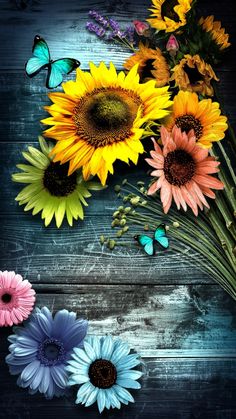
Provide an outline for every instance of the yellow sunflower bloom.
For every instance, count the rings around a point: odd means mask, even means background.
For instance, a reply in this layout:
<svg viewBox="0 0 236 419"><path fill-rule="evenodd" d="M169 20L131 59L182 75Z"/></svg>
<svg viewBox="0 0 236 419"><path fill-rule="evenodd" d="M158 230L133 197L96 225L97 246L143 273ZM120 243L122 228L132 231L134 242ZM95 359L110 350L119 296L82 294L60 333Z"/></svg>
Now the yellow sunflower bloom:
<svg viewBox="0 0 236 419"><path fill-rule="evenodd" d="M227 118L221 115L221 111L218 102L214 102L210 99L204 99L199 101L197 93L185 91L181 91L174 97L173 110L171 116L166 118L164 125L170 132L175 124L184 132L189 133L189 131L193 129L197 140L197 144L204 148L211 148L213 142L218 141L224 138L226 129L228 128L227 123Z"/></svg>
<svg viewBox="0 0 236 419"><path fill-rule="evenodd" d="M58 92L48 94L53 104L45 109L51 114L51 117L44 119L42 123L53 126L43 133L48 137L53 138L58 141L52 151L55 156L54 162L60 161L62 163L69 162L69 175L82 166L83 174L85 181L92 175L97 175L104 186L109 172L113 174L113 164L117 158L127 163L131 160L136 165L140 153L145 152L140 140L144 132L143 127L148 120L163 118L171 112L167 109L172 103L169 99L168 87L157 88L153 80L140 84L137 65L132 68L126 76L124 72L118 73L112 63L108 69L103 62L97 67L90 62L90 72L85 72L80 69L77 70L76 81L69 81L63 84L64 93Z"/></svg>
<svg viewBox="0 0 236 419"><path fill-rule="evenodd" d="M198 55L192 56L188 54L172 69L173 73L171 80L175 81L176 86L178 86L180 90L185 90L189 91L196 92L205 96L214 96L214 90L211 84L211 79L218 81L220 80L217 77L210 64L208 64Z"/></svg>
<svg viewBox="0 0 236 419"><path fill-rule="evenodd" d="M167 62L160 49L159 48L153 49L148 47L141 43L139 45L139 50L125 61L124 66L125 70L130 70L135 64L139 64L138 71L140 77L143 81L147 81L154 78L156 81L156 87L162 87L169 83L170 76L169 67Z"/></svg>
<svg viewBox="0 0 236 419"><path fill-rule="evenodd" d="M147 20L152 27L158 30L163 30L166 32L173 32L186 24L186 16L187 12L191 9L192 0L152 0L153 8L149 9L152 13L151 18L147 19Z"/></svg>
<svg viewBox="0 0 236 419"><path fill-rule="evenodd" d="M205 18L201 17L200 21L199 19L199 24L205 32L209 34L211 38L221 51L227 48L231 45L228 41L229 40L229 36L226 32L225 34L225 29L221 27L221 22L219 21L214 21L214 16L212 15Z"/></svg>

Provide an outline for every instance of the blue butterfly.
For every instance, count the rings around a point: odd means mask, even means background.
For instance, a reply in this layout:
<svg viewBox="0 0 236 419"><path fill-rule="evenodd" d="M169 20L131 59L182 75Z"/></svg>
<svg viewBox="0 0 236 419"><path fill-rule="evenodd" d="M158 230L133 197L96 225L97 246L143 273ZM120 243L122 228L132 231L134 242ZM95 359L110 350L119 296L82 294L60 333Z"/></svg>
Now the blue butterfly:
<svg viewBox="0 0 236 419"><path fill-rule="evenodd" d="M146 235L136 235L134 238L144 249L147 255L152 256L155 254L155 249L154 245L155 243L159 243L163 248L167 249L169 246L169 241L166 235L166 231L165 224L160 224L157 228L154 234L154 237L152 238Z"/></svg>
<svg viewBox="0 0 236 419"><path fill-rule="evenodd" d="M71 72L79 66L80 62L75 59L71 58L67 58L55 60L55 61L51 60L48 46L45 40L38 35L36 35L34 39L33 50L32 48L33 56L27 62L25 66L26 74L30 77L32 77L39 73L43 69L47 67L48 71L46 83L46 87L50 89L57 87L62 83L63 79L63 75L69 74Z"/></svg>

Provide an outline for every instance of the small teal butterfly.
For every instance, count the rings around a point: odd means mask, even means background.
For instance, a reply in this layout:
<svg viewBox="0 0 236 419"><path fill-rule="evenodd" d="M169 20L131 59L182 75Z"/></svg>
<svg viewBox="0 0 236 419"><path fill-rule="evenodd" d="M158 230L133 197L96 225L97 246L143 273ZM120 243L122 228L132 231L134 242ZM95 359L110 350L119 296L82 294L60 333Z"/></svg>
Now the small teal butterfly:
<svg viewBox="0 0 236 419"><path fill-rule="evenodd" d="M80 62L75 59L71 58L66 58L55 60L56 61L51 60L48 46L45 40L38 35L36 35L34 39L33 49L32 47L33 56L26 62L25 69L26 73L29 77L33 77L43 69L47 67L48 71L46 82L46 87L50 89L58 87L62 83L63 79L63 75L69 74L71 72L79 66Z"/></svg>
<svg viewBox="0 0 236 419"><path fill-rule="evenodd" d="M154 234L153 238L150 237L146 235L136 235L134 238L144 249L147 255L152 256L155 254L155 243L159 243L163 248L167 249L169 246L169 241L166 235L166 229L165 224L160 224L157 228Z"/></svg>

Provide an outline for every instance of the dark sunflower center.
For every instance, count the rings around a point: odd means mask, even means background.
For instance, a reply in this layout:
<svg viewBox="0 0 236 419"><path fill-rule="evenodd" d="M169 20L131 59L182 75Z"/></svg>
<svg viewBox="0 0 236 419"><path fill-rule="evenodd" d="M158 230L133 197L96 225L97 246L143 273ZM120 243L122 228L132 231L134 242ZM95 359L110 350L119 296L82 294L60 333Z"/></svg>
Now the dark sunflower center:
<svg viewBox="0 0 236 419"><path fill-rule="evenodd" d="M68 171L68 165L66 164L60 165L59 161L55 163L51 162L47 169L45 170L43 179L43 183L46 189L54 196L66 196L70 194L75 190L76 186L76 182L77 176L75 172L69 176L67 175Z"/></svg>
<svg viewBox="0 0 236 419"><path fill-rule="evenodd" d="M145 65L142 71L142 78L144 79L149 78L153 78L152 72L154 69L153 64L155 60L153 59L148 59L147 61L146 59Z"/></svg>
<svg viewBox="0 0 236 419"><path fill-rule="evenodd" d="M134 92L120 88L100 88L102 89L97 89L81 98L74 110L74 121L77 129L77 133L79 137L95 148L101 147L121 141L123 141L131 135L131 129L137 114L138 109L142 102L140 98Z"/></svg>
<svg viewBox="0 0 236 419"><path fill-rule="evenodd" d="M106 94L101 92L95 96L90 108L88 110L91 119L98 129L116 129L122 126L130 118L129 109L126 103L122 101L119 97L114 94L110 93Z"/></svg>
<svg viewBox="0 0 236 419"><path fill-rule="evenodd" d="M53 338L48 338L50 339L45 339L39 346L37 356L40 362L45 365L49 366L56 365L62 363L65 359L65 357L66 353L64 348L63 343L58 340Z"/></svg>
<svg viewBox="0 0 236 419"><path fill-rule="evenodd" d="M104 389L112 387L115 383L117 378L117 372L115 367L110 361L102 359L98 359L92 363L89 369L89 377L92 384L96 387Z"/></svg>
<svg viewBox="0 0 236 419"><path fill-rule="evenodd" d="M179 22L179 20L180 20L178 15L173 8L179 4L178 0L165 0L161 6L161 16L163 20L165 18L163 17L168 17L170 19L176 21L174 22Z"/></svg>
<svg viewBox="0 0 236 419"><path fill-rule="evenodd" d="M175 120L175 124L180 128L182 132L184 132L188 133L191 129L193 129L196 137L196 139L198 139L202 136L203 128L201 123L199 119L195 118L193 115L187 114L176 118Z"/></svg>
<svg viewBox="0 0 236 419"><path fill-rule="evenodd" d="M173 151L167 154L164 161L164 173L166 178L169 183L175 185L179 187L185 184L193 178L195 171L195 163L191 155L185 151L181 149Z"/></svg>
<svg viewBox="0 0 236 419"><path fill-rule="evenodd" d="M12 295L8 293L6 293L2 295L1 298L2 302L6 304L9 303L10 303L11 299L12 299Z"/></svg>
<svg viewBox="0 0 236 419"><path fill-rule="evenodd" d="M197 83L202 80L203 80L203 76L198 70L196 66L195 66L192 68L185 64L185 66L183 68L184 71L187 75L189 79L190 84L193 85Z"/></svg>

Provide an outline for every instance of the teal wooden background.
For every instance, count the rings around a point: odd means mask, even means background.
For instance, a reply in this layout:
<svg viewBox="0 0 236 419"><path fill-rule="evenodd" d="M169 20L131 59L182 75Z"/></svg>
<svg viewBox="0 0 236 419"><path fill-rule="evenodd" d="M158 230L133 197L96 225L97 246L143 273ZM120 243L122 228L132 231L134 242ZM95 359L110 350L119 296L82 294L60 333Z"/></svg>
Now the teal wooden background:
<svg viewBox="0 0 236 419"><path fill-rule="evenodd" d="M19 190L19 186L11 182L10 177L21 158L21 152L30 144L35 144L42 129L39 121L46 114L41 107L48 103L47 91L44 85L45 74L41 74L30 81L24 74L24 64L30 55L33 37L38 33L48 41L53 57L71 56L80 60L82 69L87 69L90 59L97 63L102 59L107 63L112 60L120 69L128 52L113 44L104 44L85 30L88 10L96 9L125 23L137 18L141 20L148 16L149 0L105 0L101 1L85 0L26 0L0 1L0 19L1 31L0 54L0 140L1 144L0 161L0 226L0 269L14 270L32 282L37 293L37 305L45 305L55 311L64 307L88 318L90 322L90 333L119 335L139 351L145 362L145 373L140 391L134 394L136 403L117 411L107 412L102 415L107 418L144 419L236 419L236 303L210 278L203 274L196 266L189 266L189 258L171 250L150 259L134 249L116 249L113 253L106 249L102 249L99 243L99 234L109 234L112 212L120 203L112 188L119 179L119 175L110 180L110 189L93 195L84 223L77 222L72 229L65 225L59 230L53 225L45 230L39 216L33 217L18 207L14 199ZM41 395L29 396L26 391L16 387L16 378L10 376L4 361L7 350L7 339L10 329L1 329L0 334L0 418L29 419L63 417L67 419L99 418L96 407L85 408L74 405L74 389L69 397L47 401ZM221 79L220 90L226 111L232 122L236 126L235 99L235 45L217 72ZM234 0L214 1L200 0L199 6L205 15L215 14L231 34L231 41L235 39L236 18ZM141 168L133 174L123 165L124 177L128 172L133 181L145 175Z"/></svg>

